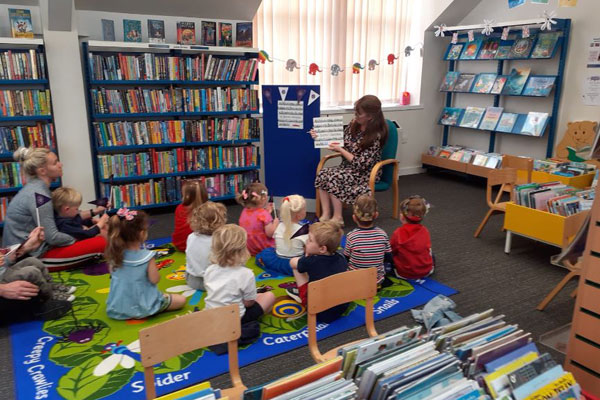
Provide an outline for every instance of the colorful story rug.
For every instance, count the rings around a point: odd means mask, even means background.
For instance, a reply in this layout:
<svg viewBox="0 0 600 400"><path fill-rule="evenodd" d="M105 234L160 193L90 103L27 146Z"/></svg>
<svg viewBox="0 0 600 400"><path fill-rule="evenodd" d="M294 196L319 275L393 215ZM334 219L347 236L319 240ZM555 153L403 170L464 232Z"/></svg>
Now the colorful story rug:
<svg viewBox="0 0 600 400"><path fill-rule="evenodd" d="M47 399L91 400L98 399L144 399L143 370L140 363L138 333L139 329L203 308L205 292L191 289L185 285L185 254L175 251L166 239L152 242L160 255L157 261L162 278L158 285L161 290L171 293L181 293L189 299L183 310L164 313L145 320L116 321L106 317L105 304L110 284L107 265L103 263L76 270L54 273L55 278L78 288L72 311L58 320L44 322L36 321L10 325L10 331L17 400ZM258 341L239 350L239 364L243 366L303 346L307 345L306 315L297 318L295 314L303 308L285 296L285 288L293 278L268 274L256 266L253 257L247 264L255 273L258 286L270 286L278 299L274 312L261 318L261 336ZM167 393L227 372L227 355L218 356L204 348L171 359L155 368L158 395ZM431 279L419 283L395 280L393 285L379 291L375 306L375 319L379 320L422 305L438 294L451 295L457 291ZM364 307L359 303L352 303L343 317L330 324L319 324L317 328L320 339L340 333L364 324ZM193 336L200 332L188 332Z"/></svg>

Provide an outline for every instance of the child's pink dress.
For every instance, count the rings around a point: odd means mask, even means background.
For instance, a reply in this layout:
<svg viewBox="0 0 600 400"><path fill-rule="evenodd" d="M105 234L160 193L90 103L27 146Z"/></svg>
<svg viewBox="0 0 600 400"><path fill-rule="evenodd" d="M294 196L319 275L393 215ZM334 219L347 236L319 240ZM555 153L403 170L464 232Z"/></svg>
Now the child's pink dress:
<svg viewBox="0 0 600 400"><path fill-rule="evenodd" d="M247 247L252 256L254 256L266 248L270 247L274 247L275 243L274 239L267 237L265 230L265 226L271 223L273 219L270 213L265 208L244 208L239 219L239 225L245 229L248 235L247 243Z"/></svg>

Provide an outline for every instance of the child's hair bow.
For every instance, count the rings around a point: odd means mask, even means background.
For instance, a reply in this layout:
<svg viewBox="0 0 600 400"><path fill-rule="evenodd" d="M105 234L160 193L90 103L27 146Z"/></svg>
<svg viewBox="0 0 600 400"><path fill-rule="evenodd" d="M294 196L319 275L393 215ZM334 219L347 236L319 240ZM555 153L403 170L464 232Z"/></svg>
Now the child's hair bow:
<svg viewBox="0 0 600 400"><path fill-rule="evenodd" d="M121 207L117 212L117 216L121 218L123 218L129 221L133 220L136 215L137 215L137 211L133 210L130 210L125 207Z"/></svg>
<svg viewBox="0 0 600 400"><path fill-rule="evenodd" d="M242 191L242 197L245 201L246 199L247 201L248 195L245 189L243 190Z"/></svg>

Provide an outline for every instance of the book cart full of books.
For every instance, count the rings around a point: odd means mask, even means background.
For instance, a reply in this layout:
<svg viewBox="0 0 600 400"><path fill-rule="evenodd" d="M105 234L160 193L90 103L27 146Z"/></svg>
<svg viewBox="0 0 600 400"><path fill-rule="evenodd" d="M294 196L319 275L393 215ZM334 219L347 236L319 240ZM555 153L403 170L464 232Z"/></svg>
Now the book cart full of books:
<svg viewBox="0 0 600 400"><path fill-rule="evenodd" d="M181 199L181 185L187 179L197 179L204 184L212 201L230 199L246 185L255 179L260 165L258 147L253 145L260 140L259 121L251 115L258 113L258 92L253 87L258 84L258 50L250 48L222 47L145 43L89 41L82 44L85 61L91 142L94 165L95 186L98 197L112 197L114 207L147 208L177 205Z"/></svg>
<svg viewBox="0 0 600 400"><path fill-rule="evenodd" d="M441 78L440 91L446 93L445 105L437 122L443 127L441 145L448 146L452 129L460 129L461 139L483 134L489 136L487 153L496 154L497 134L538 138L546 141L546 157L552 157L556 131L556 118L558 114L571 21L567 19L558 19L551 31L541 31L539 27L544 19L493 24L494 31L488 36L479 33L478 28L470 42L467 34L459 34L457 43L449 43L443 58L448 61L448 71ZM464 158L455 162L440 161L435 155L423 154L422 159L423 165L455 170L480 176L487 176L486 171L479 168L468 167L475 161ZM451 38L453 32L465 31L466 27L448 27ZM523 26L529 27L529 36L523 33ZM509 33L503 38L504 28L510 28ZM488 103L483 97L490 98Z"/></svg>
<svg viewBox="0 0 600 400"><path fill-rule="evenodd" d="M25 183L25 176L18 162L13 160L13 152L20 147L46 147L56 152L57 147L53 122L49 84L46 66L45 51L43 39L16 38L0 38L0 228L2 227L9 201L20 189ZM61 184L56 182L50 187L55 188Z"/></svg>

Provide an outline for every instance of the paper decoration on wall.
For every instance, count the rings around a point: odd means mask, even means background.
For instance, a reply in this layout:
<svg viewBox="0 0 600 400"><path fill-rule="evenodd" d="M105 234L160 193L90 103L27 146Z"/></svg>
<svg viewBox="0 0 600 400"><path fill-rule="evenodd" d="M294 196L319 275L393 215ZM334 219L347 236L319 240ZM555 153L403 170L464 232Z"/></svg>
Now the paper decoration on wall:
<svg viewBox="0 0 600 400"><path fill-rule="evenodd" d="M543 13L543 17L546 21L541 25L540 29L542 30L546 30L550 31L552 29L552 25L557 23L557 21L553 19L556 17L556 13L553 11L548 12L546 9Z"/></svg>
<svg viewBox="0 0 600 400"><path fill-rule="evenodd" d="M287 94L289 89L287 88L289 87L283 87L279 86L278 89L280 94L281 100L286 100Z"/></svg>
<svg viewBox="0 0 600 400"><path fill-rule="evenodd" d="M263 91L263 98L267 100L271 105L272 103L272 96L271 89L267 88L264 88Z"/></svg>
<svg viewBox="0 0 600 400"><path fill-rule="evenodd" d="M481 33L487 36L488 36L494 31L492 27L493 21L494 20L490 20L484 19L484 27Z"/></svg>
<svg viewBox="0 0 600 400"><path fill-rule="evenodd" d="M452 35L452 38L451 43L453 44L457 44L458 40L458 32L454 32Z"/></svg>
<svg viewBox="0 0 600 400"><path fill-rule="evenodd" d="M510 31L510 27L505 27L502 32L501 39L502 40L507 40Z"/></svg>
<svg viewBox="0 0 600 400"><path fill-rule="evenodd" d="M577 0L560 0L559 2L559 6L562 7L575 7L577 4Z"/></svg>
<svg viewBox="0 0 600 400"><path fill-rule="evenodd" d="M296 92L297 94L297 101L301 101L303 98L306 92L306 89L304 88L297 88Z"/></svg>
<svg viewBox="0 0 600 400"><path fill-rule="evenodd" d="M322 72L322 70L320 70L318 65L315 63L311 63L309 66L309 71L308 73L312 75L316 75L316 72Z"/></svg>
<svg viewBox="0 0 600 400"><path fill-rule="evenodd" d="M297 63L296 60L289 58L286 62L286 67L285 67L288 71L293 72L295 68L296 69L300 69L300 68Z"/></svg>
<svg viewBox="0 0 600 400"><path fill-rule="evenodd" d="M394 60L398 59L398 57L394 57L396 56L392 53L390 53L389 55L388 53L387 59L388 65L390 65L394 64Z"/></svg>
<svg viewBox="0 0 600 400"><path fill-rule="evenodd" d="M527 38L530 37L530 30L528 26L523 26L522 29L522 36L523 38Z"/></svg>
<svg viewBox="0 0 600 400"><path fill-rule="evenodd" d="M508 0L508 7L510 8L514 8L522 5L525 4L525 0Z"/></svg>
<svg viewBox="0 0 600 400"><path fill-rule="evenodd" d="M368 70L372 71L375 70L376 66L380 64L374 59L370 59L368 63Z"/></svg>
<svg viewBox="0 0 600 400"><path fill-rule="evenodd" d="M410 46L406 46L405 50L404 51L405 57L410 57L412 51L414 51L414 48Z"/></svg>
<svg viewBox="0 0 600 400"><path fill-rule="evenodd" d="M446 26L445 24L441 24L439 25L435 25L434 28L436 28L435 35L437 37L444 37L445 35Z"/></svg>
<svg viewBox="0 0 600 400"><path fill-rule="evenodd" d="M341 72L344 72L338 64L332 64L331 67L331 75L334 76L339 76L337 75Z"/></svg>
<svg viewBox="0 0 600 400"><path fill-rule="evenodd" d="M270 59L268 54L266 51L262 50L259 51L258 59L260 63L264 64L266 60L267 61L272 62L274 61Z"/></svg>
<svg viewBox="0 0 600 400"><path fill-rule="evenodd" d="M468 41L470 42L474 41L474 34L473 30L469 30L468 33Z"/></svg>
<svg viewBox="0 0 600 400"><path fill-rule="evenodd" d="M320 97L320 94L319 94L312 90L310 90L309 99L307 105L308 106L309 106Z"/></svg>
<svg viewBox="0 0 600 400"><path fill-rule="evenodd" d="M364 68L361 64L357 62L358 63L354 63L352 68L353 74L359 74L361 69L365 69Z"/></svg>

